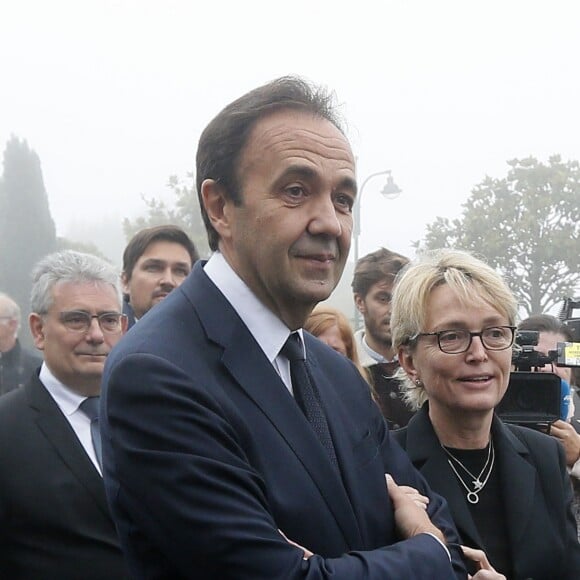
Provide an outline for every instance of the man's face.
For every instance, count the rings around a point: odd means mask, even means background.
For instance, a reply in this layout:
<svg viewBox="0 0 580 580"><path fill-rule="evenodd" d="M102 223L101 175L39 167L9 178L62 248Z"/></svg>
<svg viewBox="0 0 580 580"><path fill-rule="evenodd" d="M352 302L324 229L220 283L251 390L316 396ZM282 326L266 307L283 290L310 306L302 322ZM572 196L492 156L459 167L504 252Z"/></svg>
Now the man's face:
<svg viewBox="0 0 580 580"><path fill-rule="evenodd" d="M392 344L390 325L391 304L393 285L393 281L389 279L385 279L372 285L364 298L359 294L355 294L355 303L364 320L365 330L365 335L370 345L377 344L383 347L390 348Z"/></svg>
<svg viewBox="0 0 580 580"><path fill-rule="evenodd" d="M92 319L90 329L85 332L74 332L66 328L61 321L62 313L73 311L82 311L92 315L98 315L104 313L120 313L119 299L113 287L104 283L83 282L79 283L63 282L57 284L53 290L53 303L47 314L41 315L34 313L30 315L30 326L36 347L44 352L44 360L51 372L65 385L83 395L94 396L100 392L100 382L106 358L112 348L120 339L126 327L126 319L124 319L121 331L113 334L103 333L96 318Z"/></svg>
<svg viewBox="0 0 580 580"><path fill-rule="evenodd" d="M16 320L9 317L0 309L0 352L6 352L10 350L14 347L16 334L18 323Z"/></svg>
<svg viewBox="0 0 580 580"><path fill-rule="evenodd" d="M301 112L286 110L271 114L257 123L241 156L238 173L242 200L240 207L225 199L216 227L220 234L220 249L232 267L264 304L291 328L300 327L315 304L328 297L340 279L349 250L352 225L352 208L356 194L355 169L354 159L348 142L336 127L326 120Z"/></svg>
<svg viewBox="0 0 580 580"><path fill-rule="evenodd" d="M183 282L191 270L192 265L190 256L185 247L178 243L162 240L151 242L137 261L129 278L124 272L122 276L123 292L129 295L129 301L137 318L141 318L146 313L156 304L165 298L169 293Z"/></svg>
<svg viewBox="0 0 580 580"><path fill-rule="evenodd" d="M559 333L540 331L538 339L538 343L533 349L539 352L546 357L551 350L557 350L557 346L558 342L566 342L567 340L565 336ZM571 382L572 369L568 367L559 367L555 365L549 364L539 368L537 371L553 373L566 381L570 384Z"/></svg>

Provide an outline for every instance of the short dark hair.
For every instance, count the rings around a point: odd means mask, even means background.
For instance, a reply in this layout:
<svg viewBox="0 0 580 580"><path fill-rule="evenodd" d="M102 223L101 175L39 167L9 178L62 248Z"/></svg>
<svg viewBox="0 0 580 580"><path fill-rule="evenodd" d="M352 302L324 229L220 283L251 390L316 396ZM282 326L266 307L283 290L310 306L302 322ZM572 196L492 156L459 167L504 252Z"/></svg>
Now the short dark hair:
<svg viewBox="0 0 580 580"><path fill-rule="evenodd" d="M123 255L123 273L127 282L131 279L133 270L138 260L150 245L154 242L161 241L165 241L179 244L185 248L190 256L192 265L199 259L199 255L194 244L187 234L179 227L174 225L160 225L142 229L137 232L131 239L125 249Z"/></svg>
<svg viewBox="0 0 580 580"><path fill-rule="evenodd" d="M372 286L378 282L387 279L391 279L394 281L398 273L409 263L409 259L402 255L382 247L381 248L359 259L356 265L352 283L353 293L358 294L364 298Z"/></svg>
<svg viewBox="0 0 580 580"><path fill-rule="evenodd" d="M247 93L225 107L207 126L200 137L196 160L196 183L200 207L208 236L209 246L214 251L218 249L219 235L212 225L205 210L201 194L201 186L204 180L212 179L220 184L226 197L237 205L242 203L239 180L238 167L240 158L252 130L258 121L275 112L286 109L300 110L328 120L344 134L335 105L335 96L323 88L314 86L299 77L285 76L272 81Z"/></svg>
<svg viewBox="0 0 580 580"><path fill-rule="evenodd" d="M521 322L518 326L518 330L528 330L542 332L548 332L562 335L567 342L573 342L574 340L573 332L571 328L554 316L546 314L541 314L537 315L532 315Z"/></svg>

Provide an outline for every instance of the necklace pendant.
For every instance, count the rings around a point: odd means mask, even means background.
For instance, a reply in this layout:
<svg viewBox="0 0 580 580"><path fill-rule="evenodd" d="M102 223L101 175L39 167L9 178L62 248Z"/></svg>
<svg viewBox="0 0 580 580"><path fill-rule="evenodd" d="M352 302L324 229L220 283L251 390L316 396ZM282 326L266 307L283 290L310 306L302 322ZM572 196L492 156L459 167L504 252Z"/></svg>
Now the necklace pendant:
<svg viewBox="0 0 580 580"><path fill-rule="evenodd" d="M479 501L479 497L477 493L475 492L471 492L471 491L467 493L467 499L469 503L473 504L477 504Z"/></svg>
<svg viewBox="0 0 580 580"><path fill-rule="evenodd" d="M474 490L477 491L481 490L482 486L483 488L483 483L481 482L479 478L473 480Z"/></svg>

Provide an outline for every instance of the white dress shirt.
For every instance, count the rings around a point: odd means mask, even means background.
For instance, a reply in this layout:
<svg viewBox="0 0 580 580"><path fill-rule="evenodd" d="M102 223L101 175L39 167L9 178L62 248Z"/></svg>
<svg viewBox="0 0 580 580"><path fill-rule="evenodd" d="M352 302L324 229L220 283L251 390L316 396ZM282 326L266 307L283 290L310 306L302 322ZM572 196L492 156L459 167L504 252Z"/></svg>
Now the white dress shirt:
<svg viewBox="0 0 580 580"><path fill-rule="evenodd" d="M93 446L90 426L91 422L87 415L78 407L87 397L79 394L68 387L61 382L55 377L47 366L43 361L40 372L39 378L66 418L73 429L82 446L94 465L98 472L102 475Z"/></svg>
<svg viewBox="0 0 580 580"><path fill-rule="evenodd" d="M204 266L204 272L223 294L240 317L282 379L289 391L293 394L290 373L290 365L287 358L280 355L280 351L291 333L290 329L271 311L261 302L231 267L220 252L215 252ZM298 329L299 333L302 339L302 329Z"/></svg>

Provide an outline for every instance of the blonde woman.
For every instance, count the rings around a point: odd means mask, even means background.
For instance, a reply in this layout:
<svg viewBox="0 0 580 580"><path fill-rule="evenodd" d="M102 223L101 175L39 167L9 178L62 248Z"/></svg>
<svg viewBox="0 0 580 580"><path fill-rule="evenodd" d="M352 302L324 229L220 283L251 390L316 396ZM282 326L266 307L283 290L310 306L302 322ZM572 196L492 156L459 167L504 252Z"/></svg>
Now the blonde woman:
<svg viewBox="0 0 580 580"><path fill-rule="evenodd" d="M467 253L454 250L441 250L423 256L406 270L396 284L392 306L393 343L398 352L406 398L418 411L405 428L395 433L396 438L433 489L446 498L464 545L485 551L493 568L510 579L580 579L580 547L576 535L576 525L571 511L572 493L563 449L554 438L527 428L504 424L493 412L508 386L517 307L515 298L501 277L489 266Z"/></svg>

